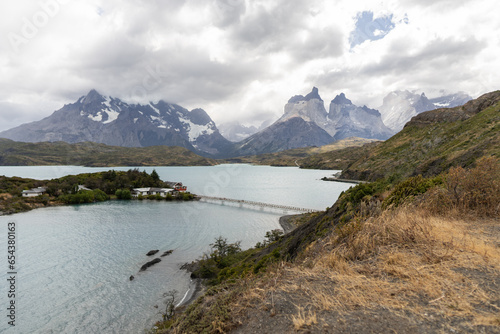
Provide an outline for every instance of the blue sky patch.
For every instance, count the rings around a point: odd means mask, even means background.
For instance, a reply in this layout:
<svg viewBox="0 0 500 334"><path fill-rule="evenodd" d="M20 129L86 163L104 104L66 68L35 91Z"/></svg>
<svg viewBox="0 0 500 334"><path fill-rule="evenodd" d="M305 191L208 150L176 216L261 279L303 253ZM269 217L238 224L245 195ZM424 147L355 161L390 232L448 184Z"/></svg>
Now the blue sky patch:
<svg viewBox="0 0 500 334"><path fill-rule="evenodd" d="M373 18L373 12L369 11L363 11L357 15L356 20L356 25L354 31L351 32L350 39L350 44L351 48L362 43L367 40L373 41L381 39L385 37L396 25L392 22L393 16L392 14L374 19Z"/></svg>

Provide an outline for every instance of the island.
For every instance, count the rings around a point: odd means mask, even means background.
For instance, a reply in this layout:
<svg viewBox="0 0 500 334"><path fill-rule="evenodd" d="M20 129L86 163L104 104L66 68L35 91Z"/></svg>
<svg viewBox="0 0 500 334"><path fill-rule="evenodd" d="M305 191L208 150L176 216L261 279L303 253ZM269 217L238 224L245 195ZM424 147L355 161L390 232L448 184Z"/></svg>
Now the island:
<svg viewBox="0 0 500 334"><path fill-rule="evenodd" d="M7 215L31 210L36 208L61 205L91 203L112 200L144 200L187 201L196 199L195 195L187 191L187 187L180 182L162 181L155 169L149 174L136 168L125 171L118 171L112 170L101 172L71 175L49 180L38 180L26 178L0 176L0 215Z"/></svg>

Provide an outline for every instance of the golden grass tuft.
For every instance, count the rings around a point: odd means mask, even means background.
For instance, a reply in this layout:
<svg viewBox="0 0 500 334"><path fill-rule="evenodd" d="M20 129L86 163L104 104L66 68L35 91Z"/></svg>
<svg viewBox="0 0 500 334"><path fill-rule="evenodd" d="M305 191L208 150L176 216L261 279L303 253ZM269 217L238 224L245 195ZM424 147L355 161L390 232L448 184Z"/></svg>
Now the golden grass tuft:
<svg viewBox="0 0 500 334"><path fill-rule="evenodd" d="M316 313L310 310L306 311L303 307L298 307L298 311L297 315L292 315L292 320L295 330L297 330L314 325L316 325L318 322Z"/></svg>

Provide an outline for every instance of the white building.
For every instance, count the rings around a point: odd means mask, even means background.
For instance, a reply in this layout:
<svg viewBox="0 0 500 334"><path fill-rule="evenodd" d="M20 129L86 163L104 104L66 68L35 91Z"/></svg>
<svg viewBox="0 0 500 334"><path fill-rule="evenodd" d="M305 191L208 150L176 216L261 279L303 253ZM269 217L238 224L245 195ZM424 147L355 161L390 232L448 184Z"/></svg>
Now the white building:
<svg viewBox="0 0 500 334"><path fill-rule="evenodd" d="M39 188L33 188L29 190L23 190L22 192L22 196L25 197L35 197L43 195L46 191L46 188L42 187L37 187Z"/></svg>
<svg viewBox="0 0 500 334"><path fill-rule="evenodd" d="M155 195L159 195L163 197L166 197L168 193L172 193L175 189L165 188L154 188L150 187L148 188L136 188L132 190L131 194L133 197L137 197L140 195L144 196Z"/></svg>

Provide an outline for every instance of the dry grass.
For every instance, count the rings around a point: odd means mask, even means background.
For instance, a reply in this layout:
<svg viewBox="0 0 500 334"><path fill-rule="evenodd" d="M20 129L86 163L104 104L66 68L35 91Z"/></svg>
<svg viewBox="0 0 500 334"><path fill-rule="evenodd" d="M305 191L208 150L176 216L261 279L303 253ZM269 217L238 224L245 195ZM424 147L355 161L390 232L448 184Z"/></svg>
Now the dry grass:
<svg viewBox="0 0 500 334"><path fill-rule="evenodd" d="M267 305L263 308L273 316L275 304L290 302L295 306L295 313L287 315L291 327L297 331L312 327L317 329L350 317L355 312L374 312L381 309L409 322L427 321L429 317L444 319L461 319L463 327L471 329L479 325L493 326L500 330L500 251L497 219L462 217L457 216L447 217L433 215L421 208L403 207L393 211L385 211L376 218L353 221L307 250L302 260L294 264L282 263L276 266L270 275L258 282L243 298L255 305Z"/></svg>
<svg viewBox="0 0 500 334"><path fill-rule="evenodd" d="M292 321L295 329L298 330L307 327L315 325L318 323L316 313L310 310L306 311L303 307L296 307L298 308L298 312L296 316L294 314L292 317Z"/></svg>
<svg viewBox="0 0 500 334"><path fill-rule="evenodd" d="M492 287L484 286L483 276L500 277L500 252L497 244L499 235L488 237L487 228L498 223L494 221L467 221L459 219L430 216L425 210L405 208L393 212L386 212L379 217L362 222L353 222L347 225L338 233L325 240L320 254L308 254L315 259L313 265L291 267L286 269L289 275L305 282L311 281L311 277L321 277L320 281L306 293L317 311L334 311L342 315L360 308L367 309L384 308L400 314L407 310L417 314L437 313L441 316L471 318L470 325L487 323L498 326L500 309L496 304L500 298L497 282L492 282ZM295 285L282 284L281 289L290 293L303 289Z"/></svg>

